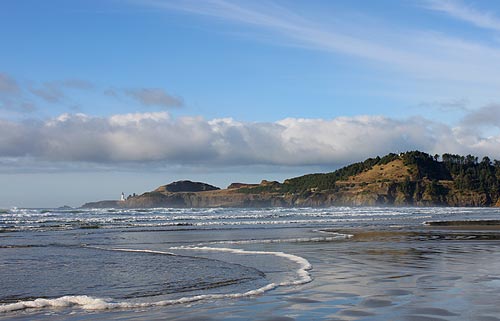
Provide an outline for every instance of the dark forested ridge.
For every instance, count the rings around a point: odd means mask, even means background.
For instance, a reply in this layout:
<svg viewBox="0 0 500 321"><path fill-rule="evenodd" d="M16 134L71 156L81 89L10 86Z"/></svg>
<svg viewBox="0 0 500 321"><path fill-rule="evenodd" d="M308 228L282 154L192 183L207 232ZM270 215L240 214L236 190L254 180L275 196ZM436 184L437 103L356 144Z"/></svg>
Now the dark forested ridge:
<svg viewBox="0 0 500 321"><path fill-rule="evenodd" d="M232 183L228 189L221 189L202 183L176 182L160 187L154 191L130 197L123 201L112 201L115 207L257 207L280 206L365 206L369 205L410 206L500 206L500 162L486 157L480 158L470 155L464 156L449 154L431 155L417 150L398 154L391 153L382 157L369 158L362 162L352 164L329 173L310 174L288 179L282 183L264 180L259 184ZM209 186L211 188L195 189L174 189L180 184ZM109 202L96 202L83 205L87 207L109 206Z"/></svg>

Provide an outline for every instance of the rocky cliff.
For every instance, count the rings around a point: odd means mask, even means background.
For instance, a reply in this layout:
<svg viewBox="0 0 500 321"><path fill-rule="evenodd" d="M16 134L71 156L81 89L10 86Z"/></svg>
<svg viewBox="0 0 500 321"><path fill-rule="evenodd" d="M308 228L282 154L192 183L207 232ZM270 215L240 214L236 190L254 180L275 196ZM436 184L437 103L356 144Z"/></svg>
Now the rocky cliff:
<svg viewBox="0 0 500 321"><path fill-rule="evenodd" d="M165 207L308 207L335 206L370 206L374 205L403 206L500 206L500 182L500 162L495 161L495 165L485 161L480 163L472 157L468 162L456 155L443 156L443 161L438 161L436 156L432 156L419 152L410 152L402 154L390 154L383 157L372 158L362 162L350 165L331 173L306 175L286 180L282 183L264 180L259 184L232 183L226 190L205 183L186 181L180 181L159 187L153 191L128 198L124 201L106 201L87 203L82 207L120 207L124 208Z"/></svg>

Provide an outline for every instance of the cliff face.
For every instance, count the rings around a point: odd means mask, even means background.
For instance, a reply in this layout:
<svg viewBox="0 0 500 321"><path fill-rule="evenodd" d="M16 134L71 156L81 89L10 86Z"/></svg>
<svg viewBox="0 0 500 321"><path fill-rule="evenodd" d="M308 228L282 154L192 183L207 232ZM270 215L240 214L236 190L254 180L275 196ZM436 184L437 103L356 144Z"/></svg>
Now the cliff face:
<svg viewBox="0 0 500 321"><path fill-rule="evenodd" d="M400 184L392 182L375 182L360 186L352 183L340 188L336 192L328 191L311 191L299 194L293 193L262 192L256 193L241 192L238 188L211 191L191 192L148 192L138 196L132 197L124 201L106 201L87 203L82 207L93 208L104 208L108 207L123 208L150 208L161 207L184 208L245 207L315 207L338 206L374 206L379 205L394 206L492 206L485 194L472 192L464 193L452 191L445 197L437 197L426 192L432 182L423 182L419 184L418 190L411 193L402 191ZM496 205L500 206L500 199Z"/></svg>
<svg viewBox="0 0 500 321"><path fill-rule="evenodd" d="M351 165L333 173L308 175L287 180L283 183L263 180L260 184L233 183L226 189L220 189L214 186L197 182L181 181L162 186L151 192L131 197L124 201L104 201L85 204L83 207L112 207L135 208L170 207L310 207L337 206L372 206L376 205L397 206L500 206L500 200L496 191L500 185L489 176L490 188L478 185L465 185L461 180L464 176L459 176L448 170L446 166L429 155L417 152L416 156L412 154L399 155L391 154L383 158L369 159L364 162ZM476 171L485 177L485 169ZM463 173L463 168L453 169L458 173ZM469 186L481 186L474 189ZM470 167L466 170L471 173Z"/></svg>
<svg viewBox="0 0 500 321"><path fill-rule="evenodd" d="M216 191L188 192L165 192L167 193L153 192L145 193L139 196L133 197L121 202L117 202L117 207L132 208L172 207L177 208L192 207L196 208L205 207L263 207L288 206L285 202L281 202L281 198L277 195L268 193L256 194L244 194L229 190L218 190ZM85 205L87 207L93 203L89 203Z"/></svg>

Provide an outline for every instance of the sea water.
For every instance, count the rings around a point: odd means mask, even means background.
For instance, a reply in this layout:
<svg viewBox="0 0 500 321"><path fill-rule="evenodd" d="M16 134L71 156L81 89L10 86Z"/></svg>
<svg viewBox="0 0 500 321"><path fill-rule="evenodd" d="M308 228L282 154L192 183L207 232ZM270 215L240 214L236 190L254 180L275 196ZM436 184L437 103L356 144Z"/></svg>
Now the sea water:
<svg viewBox="0 0 500 321"><path fill-rule="evenodd" d="M94 320L165 320L336 320L500 320L500 249L498 231L454 231L425 228L424 222L436 220L466 220L499 219L500 210L493 208L427 208L334 207L328 208L202 209L0 209L0 319Z"/></svg>

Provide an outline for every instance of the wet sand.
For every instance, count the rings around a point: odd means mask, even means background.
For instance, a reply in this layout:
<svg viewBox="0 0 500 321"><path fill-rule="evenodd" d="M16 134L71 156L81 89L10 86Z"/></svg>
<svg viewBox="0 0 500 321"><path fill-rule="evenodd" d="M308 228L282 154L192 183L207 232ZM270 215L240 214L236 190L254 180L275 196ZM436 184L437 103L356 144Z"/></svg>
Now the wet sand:
<svg viewBox="0 0 500 321"><path fill-rule="evenodd" d="M429 229L437 229L448 230L452 231L467 230L475 231L500 230L500 220L463 220L459 221L435 221L425 222L424 225Z"/></svg>
<svg viewBox="0 0 500 321"><path fill-rule="evenodd" d="M499 320L500 310L497 303L500 298L500 251L499 235L495 233L477 234L465 233L461 230L450 231L372 231L368 232L351 230L353 238L330 247L308 253L301 253L306 257L315 258L312 262L316 270L314 282L306 286L307 290L302 295L318 302L302 304L309 307L311 319L338 320ZM327 316L320 313L330 310ZM305 320L302 316L296 319Z"/></svg>

